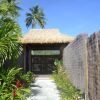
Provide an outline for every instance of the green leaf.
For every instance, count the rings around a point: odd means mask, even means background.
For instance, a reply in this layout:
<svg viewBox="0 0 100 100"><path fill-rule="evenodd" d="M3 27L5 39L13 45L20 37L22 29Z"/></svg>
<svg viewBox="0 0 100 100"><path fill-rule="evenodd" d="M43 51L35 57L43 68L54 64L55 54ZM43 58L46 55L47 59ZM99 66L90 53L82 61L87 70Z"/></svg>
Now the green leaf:
<svg viewBox="0 0 100 100"><path fill-rule="evenodd" d="M1 99L0 100L7 100L7 98L9 98L11 94L10 92L9 94L5 94L1 96L0 95Z"/></svg>
<svg viewBox="0 0 100 100"><path fill-rule="evenodd" d="M21 89L23 92L27 94L27 93L30 94L30 92L31 92L29 88L25 89L27 88L23 89Z"/></svg>

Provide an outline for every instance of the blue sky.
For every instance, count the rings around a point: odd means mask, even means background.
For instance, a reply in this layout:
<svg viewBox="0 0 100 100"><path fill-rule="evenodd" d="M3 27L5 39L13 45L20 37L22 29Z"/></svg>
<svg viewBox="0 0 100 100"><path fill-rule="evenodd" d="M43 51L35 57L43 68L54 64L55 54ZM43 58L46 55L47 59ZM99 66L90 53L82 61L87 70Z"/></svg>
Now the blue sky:
<svg viewBox="0 0 100 100"><path fill-rule="evenodd" d="M21 27L23 33L27 33L30 29L31 28L27 29L25 24L26 12L28 12L30 8L37 4L39 4L41 8L43 8L45 15L46 15L47 23L45 27L46 28L57 28L63 33L71 36L75 36L81 33L88 33L89 35L96 31L100 30L100 0L22 0L22 3L21 1L20 6L23 10L20 11L20 16L18 20Z"/></svg>

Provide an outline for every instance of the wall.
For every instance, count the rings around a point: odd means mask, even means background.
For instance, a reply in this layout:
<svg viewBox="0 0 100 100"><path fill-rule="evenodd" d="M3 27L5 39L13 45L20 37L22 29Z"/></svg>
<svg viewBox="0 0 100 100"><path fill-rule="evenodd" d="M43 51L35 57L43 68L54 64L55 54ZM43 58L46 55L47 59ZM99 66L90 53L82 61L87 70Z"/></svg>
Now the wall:
<svg viewBox="0 0 100 100"><path fill-rule="evenodd" d="M89 100L100 100L100 31L98 32L94 32L96 33L92 34L88 40L88 86Z"/></svg>
<svg viewBox="0 0 100 100"><path fill-rule="evenodd" d="M86 64L85 59L86 55L85 53L86 49L85 45L86 46L87 35L85 34L81 35L80 35L74 40L75 41L71 43L64 49L63 56L63 62L64 66L66 69L68 73L69 77L71 81L76 87L80 89L84 92L85 90L85 62Z"/></svg>
<svg viewBox="0 0 100 100"><path fill-rule="evenodd" d="M88 92L88 94L89 100L100 100L100 31L93 33L91 36L87 37L87 35L81 35L79 36L71 43L64 49L63 56L63 63L69 76L69 78L74 85L75 86L79 89L80 89L84 92L85 92L87 88ZM86 71L88 71L87 73L87 77L86 75ZM86 83L87 81L87 86L89 87L86 87ZM88 81L85 80L88 78Z"/></svg>

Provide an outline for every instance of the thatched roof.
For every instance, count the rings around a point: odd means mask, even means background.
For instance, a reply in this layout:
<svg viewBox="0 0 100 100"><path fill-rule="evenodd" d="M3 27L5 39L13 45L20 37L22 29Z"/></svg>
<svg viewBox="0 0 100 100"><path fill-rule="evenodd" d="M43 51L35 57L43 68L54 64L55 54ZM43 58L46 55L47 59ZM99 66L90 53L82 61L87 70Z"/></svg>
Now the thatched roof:
<svg viewBox="0 0 100 100"><path fill-rule="evenodd" d="M42 43L40 44L47 43L67 43L73 41L74 38L72 37L61 34L58 29L32 29L28 32L30 33L28 33L21 38L21 42L22 44L33 43L31 44L36 43Z"/></svg>

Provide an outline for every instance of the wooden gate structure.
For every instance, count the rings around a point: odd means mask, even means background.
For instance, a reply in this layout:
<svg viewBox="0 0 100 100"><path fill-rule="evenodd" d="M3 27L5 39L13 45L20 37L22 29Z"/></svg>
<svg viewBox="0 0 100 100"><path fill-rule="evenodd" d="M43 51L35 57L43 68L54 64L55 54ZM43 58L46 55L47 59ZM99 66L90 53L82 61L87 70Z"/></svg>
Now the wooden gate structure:
<svg viewBox="0 0 100 100"><path fill-rule="evenodd" d="M52 72L54 69L54 60L57 59L62 59L63 51L64 48L72 41L73 41L73 37L71 37L61 34L58 29L34 29L30 30L28 34L27 34L21 38L21 43L23 46L23 57L20 58L23 58L23 63L25 72L26 71L30 71L28 70L32 71L37 74L48 74L52 73ZM55 55L51 54L47 55L32 55L32 52L36 51L40 50L39 51L41 50L42 51L44 50L59 51L59 53Z"/></svg>

